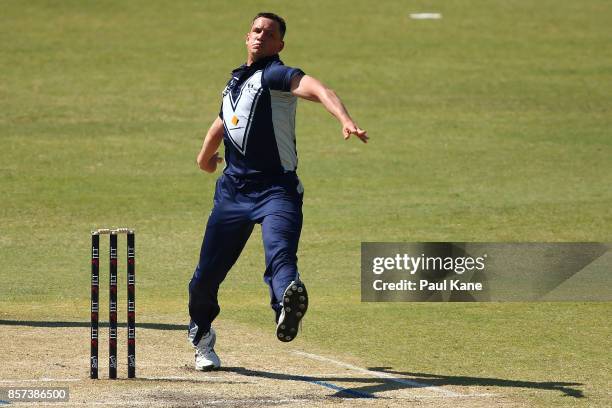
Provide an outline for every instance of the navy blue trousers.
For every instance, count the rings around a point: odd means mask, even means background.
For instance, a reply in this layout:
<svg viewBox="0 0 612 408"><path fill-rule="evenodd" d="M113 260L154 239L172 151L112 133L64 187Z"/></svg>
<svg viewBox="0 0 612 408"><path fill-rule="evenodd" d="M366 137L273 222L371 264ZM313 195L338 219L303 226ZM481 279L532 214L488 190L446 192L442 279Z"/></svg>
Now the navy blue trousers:
<svg viewBox="0 0 612 408"><path fill-rule="evenodd" d="M208 220L201 248L199 261L189 285L189 311L191 319L190 330L197 326L197 331L192 341L196 345L202 335L208 332L213 321L219 313L218 294L219 287L238 258L251 234L255 224L261 224L266 264L264 279L270 290L270 302L278 317L284 291L289 284L298 277L297 262L297 252L302 223L302 193L298 191L299 180L294 172L285 175L258 181L248 181L224 174L217 180L214 198L214 206Z"/></svg>

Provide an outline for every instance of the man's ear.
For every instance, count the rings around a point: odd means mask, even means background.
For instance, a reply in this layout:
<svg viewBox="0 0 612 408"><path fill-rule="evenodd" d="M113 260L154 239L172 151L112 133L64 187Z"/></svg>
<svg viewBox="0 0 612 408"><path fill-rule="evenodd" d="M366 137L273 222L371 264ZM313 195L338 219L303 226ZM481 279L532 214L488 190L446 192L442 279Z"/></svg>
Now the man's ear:
<svg viewBox="0 0 612 408"><path fill-rule="evenodd" d="M284 48L284 41L281 41L281 44L278 52L280 53Z"/></svg>

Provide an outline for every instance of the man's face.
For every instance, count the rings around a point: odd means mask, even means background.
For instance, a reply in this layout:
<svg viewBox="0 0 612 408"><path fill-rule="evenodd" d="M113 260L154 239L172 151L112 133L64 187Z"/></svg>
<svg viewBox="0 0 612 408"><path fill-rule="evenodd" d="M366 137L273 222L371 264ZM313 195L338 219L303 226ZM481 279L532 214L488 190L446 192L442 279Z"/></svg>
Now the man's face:
<svg viewBox="0 0 612 408"><path fill-rule="evenodd" d="M250 30L246 37L246 41L247 51L252 61L254 61L273 55L277 54L284 48L284 43L281 37L279 24L275 21L264 17L260 17L254 21Z"/></svg>

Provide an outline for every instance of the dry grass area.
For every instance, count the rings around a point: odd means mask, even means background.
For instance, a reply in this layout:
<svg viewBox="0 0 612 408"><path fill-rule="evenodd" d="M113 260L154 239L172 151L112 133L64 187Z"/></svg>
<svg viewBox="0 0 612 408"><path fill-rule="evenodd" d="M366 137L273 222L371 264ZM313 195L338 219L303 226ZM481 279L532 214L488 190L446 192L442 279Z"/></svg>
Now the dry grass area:
<svg viewBox="0 0 612 408"><path fill-rule="evenodd" d="M88 339L89 333L85 323L50 324L26 322L19 323L1 326L0 343L9 347L4 353L0 367L0 387L69 387L70 398L68 402L48 404L54 406L143 406L167 407L216 406L240 407L263 406L284 406L299 407L332 405L336 406L385 407L415 406L420 407L475 407L496 406L511 407L519 405L500 394L481 387L466 388L438 387L415 383L409 377L361 368L359 362L349 357L324 355L316 350L304 350L299 339L290 344L282 344L266 333L249 331L238 325L226 323L218 325L218 352L222 359L223 369L213 372L196 372L192 367L192 352L186 340L185 333L174 325L157 325L153 328L139 327L137 333L137 379L126 380L126 364L119 364L119 380L107 380L107 367L106 328L101 328L100 367L100 380L89 380L88 362L89 350ZM120 331L119 356L120 362L126 362L125 332Z"/></svg>

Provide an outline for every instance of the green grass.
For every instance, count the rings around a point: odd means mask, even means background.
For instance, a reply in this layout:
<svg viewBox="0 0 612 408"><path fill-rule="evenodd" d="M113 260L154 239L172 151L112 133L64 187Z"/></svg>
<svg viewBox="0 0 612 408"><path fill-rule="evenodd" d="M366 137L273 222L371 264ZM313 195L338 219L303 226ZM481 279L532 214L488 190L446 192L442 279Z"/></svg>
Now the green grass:
<svg viewBox="0 0 612 408"><path fill-rule="evenodd" d="M318 105L301 101L298 114L299 172L306 189L299 267L312 295L312 306L305 324L304 341L329 353L349 353L370 366L390 366L399 371L461 377L452 381L468 386L483 377L501 380L496 392L533 406L602 406L609 402L610 303L402 304L363 304L359 302L360 241L611 241L612 213L612 54L610 50L612 7L607 1L425 2L311 2L287 5L270 2L228 7L225 2L154 2L4 1L0 21L0 318L87 320L89 229L104 225L129 225L137 228L139 313L143 320L186 321L186 286L196 261L215 178L199 172L194 163L204 132L219 110L219 94L231 69L244 61L243 37L252 14L269 8L286 17L289 26L282 59L325 81L339 93L360 125L369 131L371 143L343 142L338 124ZM258 228L222 289L222 318L272 330L266 288L262 283L263 257ZM534 383L577 382L587 398L578 399ZM408 13L434 10L444 14L440 21L410 21Z"/></svg>

